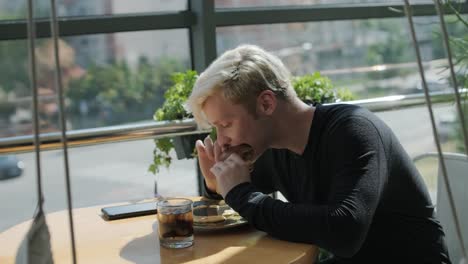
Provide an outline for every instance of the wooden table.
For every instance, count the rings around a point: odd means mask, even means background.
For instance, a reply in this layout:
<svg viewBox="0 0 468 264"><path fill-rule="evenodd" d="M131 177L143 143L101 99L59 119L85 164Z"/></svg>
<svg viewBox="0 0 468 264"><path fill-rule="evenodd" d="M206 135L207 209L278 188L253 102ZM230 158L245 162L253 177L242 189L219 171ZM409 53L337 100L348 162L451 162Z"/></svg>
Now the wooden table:
<svg viewBox="0 0 468 264"><path fill-rule="evenodd" d="M77 253L77 262L86 264L97 263L101 264L106 263L116 264L121 263L259 263L313 263L318 251L314 245L287 242L275 239L263 232L255 230L248 226L238 227L233 229L213 232L195 232L194 246L183 249L169 249L160 247L157 230L158 226L155 215L146 216L110 221L103 220L100 211L103 206L74 209L74 218ZM55 263L72 263L67 210L48 214L46 217L50 232L53 255ZM0 263L5 264L14 263L17 248L29 228L31 221L27 221L0 233Z"/></svg>

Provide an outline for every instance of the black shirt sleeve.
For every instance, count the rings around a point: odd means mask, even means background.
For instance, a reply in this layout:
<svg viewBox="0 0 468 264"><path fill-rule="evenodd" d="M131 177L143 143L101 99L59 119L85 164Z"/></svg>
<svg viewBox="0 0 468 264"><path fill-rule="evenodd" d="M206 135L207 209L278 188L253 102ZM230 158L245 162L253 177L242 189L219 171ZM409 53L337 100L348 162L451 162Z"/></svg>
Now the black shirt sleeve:
<svg viewBox="0 0 468 264"><path fill-rule="evenodd" d="M223 199L221 195L217 193L212 191L207 187L206 182L207 181L203 180L203 188L202 193L204 197L215 200L221 200Z"/></svg>
<svg viewBox="0 0 468 264"><path fill-rule="evenodd" d="M274 159L273 154L271 150L266 150L257 160L254 164L254 169L251 174L251 180L253 185L261 192L267 194L272 193L278 190L274 186L275 184L271 181L277 177L270 177L276 173L275 168L276 167L271 165L275 163ZM264 178L268 176L270 178Z"/></svg>
<svg viewBox="0 0 468 264"><path fill-rule="evenodd" d="M322 155L321 160L328 169L330 190L328 202L322 205L314 204L294 204L276 200L262 193L252 183L242 183L233 188L226 196L226 202L255 227L281 239L297 242L313 243L332 252L338 256L347 257L354 255L360 248L365 238L380 198L386 175L385 152L377 129L366 118L356 117L348 117L340 122L327 132L328 136L320 138L326 140L320 149L315 150L318 155Z"/></svg>

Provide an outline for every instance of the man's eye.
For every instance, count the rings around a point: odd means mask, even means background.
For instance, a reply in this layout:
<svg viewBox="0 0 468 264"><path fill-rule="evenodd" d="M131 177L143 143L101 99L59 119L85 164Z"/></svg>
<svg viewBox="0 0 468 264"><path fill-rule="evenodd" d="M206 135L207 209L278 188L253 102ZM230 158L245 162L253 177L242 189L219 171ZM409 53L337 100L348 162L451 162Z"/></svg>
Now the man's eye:
<svg viewBox="0 0 468 264"><path fill-rule="evenodd" d="M227 128L231 126L231 124L229 123L228 124L224 124L220 125L223 127L221 128Z"/></svg>

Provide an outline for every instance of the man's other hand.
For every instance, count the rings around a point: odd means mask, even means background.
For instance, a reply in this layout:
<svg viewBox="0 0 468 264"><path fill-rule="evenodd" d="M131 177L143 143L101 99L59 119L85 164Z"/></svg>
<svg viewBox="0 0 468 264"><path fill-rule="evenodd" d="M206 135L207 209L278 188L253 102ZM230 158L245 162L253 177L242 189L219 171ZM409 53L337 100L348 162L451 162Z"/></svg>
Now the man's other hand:
<svg viewBox="0 0 468 264"><path fill-rule="evenodd" d="M211 139L208 135L203 141L199 140L196 141L196 146L200 168L205 180L207 187L213 192L217 192L217 188L216 177L210 172L210 168L212 168L215 164L219 155L220 157L220 149Z"/></svg>
<svg viewBox="0 0 468 264"><path fill-rule="evenodd" d="M222 161L217 161L211 169L211 173L215 175L217 186L217 192L223 196L224 199L230 190L239 184L251 181L248 163L242 160L238 154L232 153L226 160Z"/></svg>

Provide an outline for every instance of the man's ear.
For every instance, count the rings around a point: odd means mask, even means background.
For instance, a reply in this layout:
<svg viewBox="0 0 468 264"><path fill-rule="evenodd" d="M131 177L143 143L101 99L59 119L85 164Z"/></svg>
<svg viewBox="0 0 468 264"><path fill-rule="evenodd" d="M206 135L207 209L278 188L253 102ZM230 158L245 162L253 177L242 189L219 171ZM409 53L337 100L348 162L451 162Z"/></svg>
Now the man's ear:
<svg viewBox="0 0 468 264"><path fill-rule="evenodd" d="M276 96L273 91L269 90L266 90L261 92L257 98L257 110L258 114L265 115L273 115L271 114L275 111L277 104L277 100Z"/></svg>

